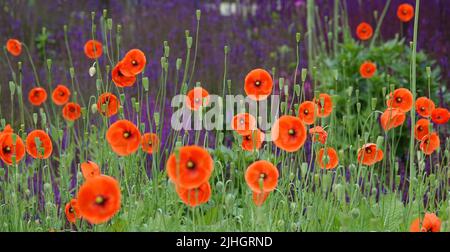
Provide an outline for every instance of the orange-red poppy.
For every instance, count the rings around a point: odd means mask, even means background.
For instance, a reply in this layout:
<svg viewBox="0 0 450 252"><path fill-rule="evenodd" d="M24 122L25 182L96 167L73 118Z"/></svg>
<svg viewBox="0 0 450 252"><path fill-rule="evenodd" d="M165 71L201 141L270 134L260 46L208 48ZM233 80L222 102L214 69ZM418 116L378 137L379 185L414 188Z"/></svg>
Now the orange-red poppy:
<svg viewBox="0 0 450 252"><path fill-rule="evenodd" d="M357 37L361 40L366 41L364 40L369 40L373 35L373 29L371 25L365 22L361 22L357 27L356 32Z"/></svg>
<svg viewBox="0 0 450 252"><path fill-rule="evenodd" d="M118 113L119 105L119 101L115 95L111 93L104 93L98 97L97 108L100 113L108 117L109 117Z"/></svg>
<svg viewBox="0 0 450 252"><path fill-rule="evenodd" d="M270 194L270 192L261 192L263 193L252 192L252 199L255 205L258 206L262 206L263 204L267 199Z"/></svg>
<svg viewBox="0 0 450 252"><path fill-rule="evenodd" d="M15 157L15 164L19 163L25 155L25 146L22 140L18 135L14 133L11 127L8 124L0 134L0 157L3 162L9 165L13 165L13 157Z"/></svg>
<svg viewBox="0 0 450 252"><path fill-rule="evenodd" d="M62 111L64 119L70 121L74 121L78 119L81 115L81 108L79 104L71 102L69 102L64 106Z"/></svg>
<svg viewBox="0 0 450 252"><path fill-rule="evenodd" d="M327 132L320 126L316 126L316 127L309 129L309 132L312 136L312 141L314 142L318 141L323 144L325 144L328 136Z"/></svg>
<svg viewBox="0 0 450 252"><path fill-rule="evenodd" d="M236 131L239 135L247 135L251 133L252 131L256 129L257 125L255 117L248 113L242 113L235 115L232 119L231 124L231 128Z"/></svg>
<svg viewBox="0 0 450 252"><path fill-rule="evenodd" d="M357 158L359 163L364 164L362 165L370 166L382 160L384 155L382 150L378 148L376 144L372 143L370 143L363 145L358 151L358 156Z"/></svg>
<svg viewBox="0 0 450 252"><path fill-rule="evenodd" d="M396 108L389 108L384 111L380 118L381 125L385 132L386 131L401 126L404 122L406 118L406 115L398 109Z"/></svg>
<svg viewBox="0 0 450 252"><path fill-rule="evenodd" d="M90 59L96 59L100 57L102 55L103 51L102 43L96 40L90 40L86 42L84 46L84 52L86 56Z"/></svg>
<svg viewBox="0 0 450 252"><path fill-rule="evenodd" d="M142 137L141 142L142 150L149 154L153 154L153 152L157 152L158 151L160 142L158 136L154 133L145 133Z"/></svg>
<svg viewBox="0 0 450 252"><path fill-rule="evenodd" d="M360 70L360 74L362 78L368 79L373 77L376 72L377 68L375 64L369 61L367 61L362 64L361 63Z"/></svg>
<svg viewBox="0 0 450 252"><path fill-rule="evenodd" d="M188 189L178 186L176 186L176 191L181 200L187 205L191 207L194 207L205 203L208 202L211 196L211 187L209 183L205 182L198 187L196 188Z"/></svg>
<svg viewBox="0 0 450 252"><path fill-rule="evenodd" d="M420 145L420 149L427 155L431 155L434 151L438 149L440 145L440 141L439 136L437 133L433 132L433 133L426 135L422 138Z"/></svg>
<svg viewBox="0 0 450 252"><path fill-rule="evenodd" d="M30 155L34 158L43 159L47 159L51 154L53 150L53 148L52 141L50 137L45 131L41 130L34 130L28 134L26 140L26 150L29 155ZM39 143L36 142L36 139L38 139Z"/></svg>
<svg viewBox="0 0 450 252"><path fill-rule="evenodd" d="M441 220L433 213L425 213L425 214L424 218L418 218L413 221L410 227L410 231L413 232L440 232L441 226Z"/></svg>
<svg viewBox="0 0 450 252"><path fill-rule="evenodd" d="M415 139L420 141L424 138L423 137L429 134L429 127L430 123L428 119L421 119L416 122L415 131Z"/></svg>
<svg viewBox="0 0 450 252"><path fill-rule="evenodd" d="M96 163L91 161L89 161L81 163L81 169L84 179L88 179L101 175L101 172L99 167Z"/></svg>
<svg viewBox="0 0 450 252"><path fill-rule="evenodd" d="M71 199L65 206L65 213L67 220L71 223L75 223L78 218L80 218L79 207L78 209L77 200L75 199Z"/></svg>
<svg viewBox="0 0 450 252"><path fill-rule="evenodd" d="M414 8L411 4L406 3L399 5L399 6L397 10L397 15L401 22L408 22L412 20L414 16Z"/></svg>
<svg viewBox="0 0 450 252"><path fill-rule="evenodd" d="M247 151L259 150L260 149L265 138L265 134L261 131L258 129L252 132L247 135L243 135L242 137L242 141L241 148Z"/></svg>
<svg viewBox="0 0 450 252"><path fill-rule="evenodd" d="M77 195L77 204L83 219L85 219L92 224L98 224L106 222L110 219L120 210L121 202L121 196L120 187L118 181L110 176L100 175L87 180L81 186Z"/></svg>
<svg viewBox="0 0 450 252"><path fill-rule="evenodd" d="M134 76L140 73L144 70L146 62L146 57L144 53L141 50L137 49L132 49L127 53L122 61L120 70L123 75L128 76Z"/></svg>
<svg viewBox="0 0 450 252"><path fill-rule="evenodd" d="M306 128L303 123L298 117L288 116L282 116L276 121L272 127L272 139L277 147L288 152L294 152L300 149L304 144L306 140L307 136Z"/></svg>
<svg viewBox="0 0 450 252"><path fill-rule="evenodd" d="M410 111L412 109L413 105L413 96L411 92L408 89L404 88L399 88L395 90L394 91L394 92L389 94L389 98L387 101L387 106L399 109L400 111L405 113Z"/></svg>
<svg viewBox="0 0 450 252"><path fill-rule="evenodd" d="M28 98L30 103L35 106L39 106L46 101L47 97L47 93L46 90L40 87L36 87L32 89L31 89L29 93Z"/></svg>
<svg viewBox="0 0 450 252"><path fill-rule="evenodd" d="M69 89L66 86L62 85L58 85L54 90L52 94L52 99L55 104L60 106L65 104L69 101L71 93Z"/></svg>
<svg viewBox="0 0 450 252"><path fill-rule="evenodd" d="M191 110L196 111L201 107L206 106L209 104L209 93L203 88L199 87L195 87L187 93L186 102L186 104Z"/></svg>
<svg viewBox="0 0 450 252"><path fill-rule="evenodd" d="M168 158L166 167L169 178L178 186L188 189L197 188L208 181L214 168L214 162L207 150L201 147L193 145L194 146L185 146L180 148Z"/></svg>
<svg viewBox="0 0 450 252"><path fill-rule="evenodd" d="M315 118L317 116L316 111L317 113L317 107L315 103L311 101L306 101L302 103L300 103L298 115L299 117L303 122L304 123L308 125L314 124Z"/></svg>
<svg viewBox="0 0 450 252"><path fill-rule="evenodd" d="M320 149L317 155L317 161L322 169L332 169L336 168L339 162L339 160L338 155L335 149L330 147L327 147L327 151L325 156L325 149L323 148Z"/></svg>
<svg viewBox="0 0 450 252"><path fill-rule="evenodd" d="M325 93L321 93L318 99L314 98L313 102L317 105L317 116L322 118L324 117L328 117L332 112L333 108L333 104L331 96Z"/></svg>
<svg viewBox="0 0 450 252"><path fill-rule="evenodd" d="M450 116L450 112L447 109L443 108L437 108L432 111L431 116L432 121L436 124L446 124L449 120Z"/></svg>
<svg viewBox="0 0 450 252"><path fill-rule="evenodd" d="M107 141L110 145L113 151L120 156L126 156L131 154L137 151L140 145L141 139L141 135L136 125L131 122L127 120L118 120L110 126L106 133L106 137Z"/></svg>
<svg viewBox="0 0 450 252"><path fill-rule="evenodd" d="M247 169L245 175L245 179L247 184L253 192L260 193L274 191L278 183L279 173L277 168L270 162L264 160L260 160L251 164Z"/></svg>
<svg viewBox="0 0 450 252"><path fill-rule="evenodd" d="M273 84L273 80L271 75L266 70L262 69L255 69L250 72L246 75L244 89L246 93L250 98L254 100L259 101L266 99L272 92Z"/></svg>
<svg viewBox="0 0 450 252"><path fill-rule="evenodd" d="M416 100L415 107L416 111L420 116L425 117L430 117L432 113L432 112L435 108L435 106L434 102L426 97L421 97L417 99Z"/></svg>
<svg viewBox="0 0 450 252"><path fill-rule="evenodd" d="M129 76L125 76L122 72L121 68L122 68L124 64L121 62L119 62L113 69L111 73L112 75L112 79L116 86L121 87L128 87L133 86L136 81L136 77L135 75Z"/></svg>
<svg viewBox="0 0 450 252"><path fill-rule="evenodd" d="M8 39L7 43L6 44L6 48L8 52L12 55L16 57L20 56L20 55L22 52L22 45L20 41L16 39Z"/></svg>

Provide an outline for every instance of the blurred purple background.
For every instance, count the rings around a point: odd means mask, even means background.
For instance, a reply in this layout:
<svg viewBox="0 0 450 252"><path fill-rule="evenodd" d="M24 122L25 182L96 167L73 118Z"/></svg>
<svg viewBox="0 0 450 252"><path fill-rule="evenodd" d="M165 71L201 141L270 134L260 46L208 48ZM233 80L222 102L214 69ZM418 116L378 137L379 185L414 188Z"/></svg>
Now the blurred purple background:
<svg viewBox="0 0 450 252"><path fill-rule="evenodd" d="M184 36L187 29L194 35L196 22L195 9L202 9L200 32L199 54L193 81L200 81L213 92L218 92L223 78L224 44L230 47L228 78L232 80L234 93L241 93L244 76L255 67L271 68L276 67L281 75L287 77L292 75L292 62L295 62L295 32L305 34L306 20L306 0L281 0L239 1L240 5L233 1L212 0L208 1L160 0L153 1L135 0L126 1L112 0L97 1L93 0L70 1L64 0L0 0L0 43L5 43L8 38L17 38L29 46L41 77L41 82L45 82L45 58L39 52L35 38L41 34L42 27L46 27L49 33L47 48L45 57L54 59L54 86L58 83L69 83L68 57L64 46L63 25L67 24L69 28L69 39L78 79L86 97L95 93L95 80L88 75L88 70L92 63L83 55L83 44L90 38L91 24L91 11L97 11L97 23L103 9L109 9L108 17L113 18L114 24L120 23L123 28L122 56L128 49L136 47L142 49L148 56L147 74L151 80L151 84L156 85L161 71L160 61L163 51L163 41L167 40L171 48L169 57L173 74L177 57L184 59L186 50ZM443 78L441 85L448 85L450 74L448 64L450 53L450 11L449 0L427 0L421 2L419 46L436 59L442 68ZM352 30L361 20L375 24L373 13L376 9L380 14L386 1L381 0L375 1L347 0ZM392 38L399 32L401 24L396 16L397 5L405 2L414 3L410 0L393 0L382 28L382 38ZM8 81L12 79L4 54L0 53L0 82L2 86L2 98L8 98ZM24 54L19 59L24 61L25 85L25 95L34 83L32 72ZM316 0L323 16L330 15L333 7L333 0ZM413 23L404 24L406 40L411 40ZM301 67L307 67L305 44L302 42ZM174 78L169 78L169 85L173 85Z"/></svg>

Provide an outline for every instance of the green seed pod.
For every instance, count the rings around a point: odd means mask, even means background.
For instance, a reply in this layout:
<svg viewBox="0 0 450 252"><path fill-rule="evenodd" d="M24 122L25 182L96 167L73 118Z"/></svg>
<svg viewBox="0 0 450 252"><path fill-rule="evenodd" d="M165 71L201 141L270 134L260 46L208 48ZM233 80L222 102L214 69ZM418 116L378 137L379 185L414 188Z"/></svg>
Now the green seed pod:
<svg viewBox="0 0 450 252"><path fill-rule="evenodd" d="M15 83L13 81L9 81L9 86L11 97L13 97L15 93L16 87Z"/></svg>
<svg viewBox="0 0 450 252"><path fill-rule="evenodd" d="M376 110L377 100L377 98L372 98L371 101L371 107L373 111Z"/></svg>
<svg viewBox="0 0 450 252"><path fill-rule="evenodd" d="M196 17L197 21L200 21L201 15L201 11L202 10L198 9L196 11Z"/></svg>
<svg viewBox="0 0 450 252"><path fill-rule="evenodd" d="M284 78L279 78L279 89L282 90L284 85Z"/></svg>
<svg viewBox="0 0 450 252"><path fill-rule="evenodd" d="M107 21L107 28L110 32L112 30L113 26L113 20L110 18L108 18Z"/></svg>
<svg viewBox="0 0 450 252"><path fill-rule="evenodd" d="M350 215L351 215L353 219L358 219L360 216L360 212L359 208L353 208L350 213Z"/></svg>
<svg viewBox="0 0 450 252"><path fill-rule="evenodd" d="M177 71L180 70L182 62L182 59L181 58L177 58L176 63L176 69Z"/></svg>
<svg viewBox="0 0 450 252"><path fill-rule="evenodd" d="M306 68L302 68L301 73L301 77L303 84L306 80L308 71Z"/></svg>
<svg viewBox="0 0 450 252"><path fill-rule="evenodd" d="M299 43L301 39L301 35L298 31L296 34L296 42Z"/></svg>
<svg viewBox="0 0 450 252"><path fill-rule="evenodd" d="M50 71L52 67L52 59L47 59L47 68L49 72L50 72Z"/></svg>
<svg viewBox="0 0 450 252"><path fill-rule="evenodd" d="M145 91L146 92L150 91L149 90L149 81L148 77L143 77L142 80L142 84Z"/></svg>
<svg viewBox="0 0 450 252"><path fill-rule="evenodd" d="M186 44L188 49L191 49L193 40L192 37L191 38L190 36L186 38Z"/></svg>

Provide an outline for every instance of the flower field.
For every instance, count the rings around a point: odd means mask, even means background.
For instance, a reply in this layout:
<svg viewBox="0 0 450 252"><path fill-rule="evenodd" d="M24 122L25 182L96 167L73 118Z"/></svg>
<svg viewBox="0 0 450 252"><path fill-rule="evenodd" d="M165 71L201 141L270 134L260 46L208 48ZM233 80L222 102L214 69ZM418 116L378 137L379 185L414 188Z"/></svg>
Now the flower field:
<svg viewBox="0 0 450 252"><path fill-rule="evenodd" d="M203 232L247 231L282 232L450 232L450 184L449 91L450 9L444 1L397 0L373 1L319 0L271 1L64 1L0 0L1 11L0 98L0 231L7 232L114 232L137 231Z"/></svg>

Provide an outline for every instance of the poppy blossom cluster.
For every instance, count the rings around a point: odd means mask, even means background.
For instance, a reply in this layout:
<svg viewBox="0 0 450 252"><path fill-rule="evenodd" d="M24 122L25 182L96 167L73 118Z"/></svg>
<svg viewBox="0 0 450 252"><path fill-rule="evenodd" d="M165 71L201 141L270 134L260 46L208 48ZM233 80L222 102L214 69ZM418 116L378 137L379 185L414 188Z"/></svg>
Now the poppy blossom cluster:
<svg viewBox="0 0 450 252"><path fill-rule="evenodd" d="M121 196L120 187L118 181L112 177L104 175L102 175L98 165L90 160L81 164L82 173L85 180L79 189L76 198L70 200L66 205L65 212L67 220L71 223L75 223L77 219L84 219L93 224L100 224L108 221L120 210L121 202Z"/></svg>
<svg viewBox="0 0 450 252"><path fill-rule="evenodd" d="M265 160L259 160L249 165L245 173L245 180L247 184L252 191L252 198L256 206L261 206L265 201L271 192L274 191L278 183L279 173L277 167L270 162Z"/></svg>
<svg viewBox="0 0 450 252"><path fill-rule="evenodd" d="M441 228L441 221L438 216L434 213L425 213L424 217L415 219L411 224L410 229L411 232L440 232Z"/></svg>
<svg viewBox="0 0 450 252"><path fill-rule="evenodd" d="M144 69L146 64L146 56L141 50L137 49L132 49L126 53L126 54L120 62L116 64L111 73L112 75L112 79L116 86L121 87L129 87L133 86L136 81L136 76L141 73Z"/></svg>
<svg viewBox="0 0 450 252"><path fill-rule="evenodd" d="M209 183L209 180L212 174L214 167L214 162L207 150L202 147L194 145L189 146L184 146L179 148L173 153L169 157L166 164L167 173L170 179L175 185L177 194L186 205L193 207L206 203L209 199L211 195L211 187Z"/></svg>
<svg viewBox="0 0 450 252"><path fill-rule="evenodd" d="M250 151L259 150L262 146L265 139L265 134L261 130L257 128L257 124L256 120L254 116L248 113L241 113L234 116L231 121L231 127L237 134L241 136L242 140L241 146L243 150Z"/></svg>

